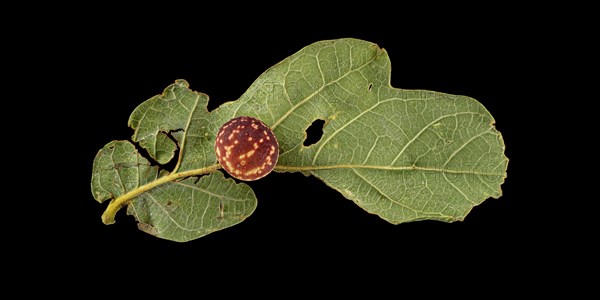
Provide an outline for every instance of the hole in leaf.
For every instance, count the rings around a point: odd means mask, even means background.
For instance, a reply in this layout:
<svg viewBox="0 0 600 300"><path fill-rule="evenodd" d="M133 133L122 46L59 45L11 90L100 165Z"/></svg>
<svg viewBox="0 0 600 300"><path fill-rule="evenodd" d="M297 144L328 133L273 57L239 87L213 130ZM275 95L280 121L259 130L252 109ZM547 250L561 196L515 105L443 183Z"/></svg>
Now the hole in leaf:
<svg viewBox="0 0 600 300"><path fill-rule="evenodd" d="M304 142L303 143L304 146L309 146L314 144L318 142L321 138L323 134L323 127L325 123L325 121L320 119L316 119L306 130L306 138Z"/></svg>
<svg viewBox="0 0 600 300"><path fill-rule="evenodd" d="M199 181L201 176L195 176L192 178L196 179L194 181L194 185L196 185Z"/></svg>
<svg viewBox="0 0 600 300"><path fill-rule="evenodd" d="M160 169L171 171L175 168L179 155L180 149L177 140L172 133L183 132L183 129L178 129L176 130L172 130L168 132L160 131L165 134L170 139L174 142L177 147L176 148L174 153L174 157L168 162L164 164L158 163L150 154L147 149L142 147L139 142L135 142L131 139L127 140L132 143L135 147L139 154L143 157L147 159L151 166L159 166Z"/></svg>
<svg viewBox="0 0 600 300"><path fill-rule="evenodd" d="M146 149L141 146L138 142L134 142L133 140L129 139L128 141L134 145L138 153L147 160L150 164L150 166L155 166L159 165L151 156Z"/></svg>
<svg viewBox="0 0 600 300"><path fill-rule="evenodd" d="M177 164L177 162L179 157L179 153L181 150L179 144L173 134L179 132L183 132L183 129L178 129L176 130L172 130L168 132L164 132L162 133L166 133L167 137L174 142L177 147L174 153L174 157L168 162L161 166L165 169L170 171L174 169Z"/></svg>

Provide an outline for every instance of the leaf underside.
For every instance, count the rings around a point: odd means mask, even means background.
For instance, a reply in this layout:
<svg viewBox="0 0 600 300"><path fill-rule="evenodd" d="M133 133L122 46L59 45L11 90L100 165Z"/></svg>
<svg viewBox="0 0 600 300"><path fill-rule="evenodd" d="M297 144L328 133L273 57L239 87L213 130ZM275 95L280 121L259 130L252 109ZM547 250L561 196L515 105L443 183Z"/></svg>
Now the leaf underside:
<svg viewBox="0 0 600 300"><path fill-rule="evenodd" d="M249 186L237 184L231 179L226 180L221 172L214 172L198 179L193 177L163 185L159 188L152 189L138 197L128 208L128 213L135 216L140 223L138 225L141 230L155 235L166 236L175 241L187 241L236 224L242 221L252 213L256 206L256 198ZM167 199L166 203L162 199Z"/></svg>
<svg viewBox="0 0 600 300"><path fill-rule="evenodd" d="M244 115L259 118L272 128L279 141L280 154L276 172L300 172L313 175L367 211L395 224L426 219L449 221L462 220L472 208L490 197L499 198L508 163L501 134L495 129L493 117L480 103L469 97L422 90L402 90L390 86L390 61L385 50L372 43L354 39L340 39L313 43L264 72L237 101L225 103L210 114L206 109L209 96L189 90L187 82L179 80L165 89L164 93L143 103L132 113L129 124L135 130L132 140L148 151L152 164L140 155L133 144L125 141L111 142L100 151L94 162L92 192L98 201L112 199L165 175L203 168L216 164L213 148L215 135L221 125L233 117ZM237 224L253 212L256 205L256 197L247 185L226 180L219 171L199 179L192 177L158 186L138 196L128 207L128 212L136 216L142 230L170 240L185 241ZM317 119L325 120L322 138L315 144L304 146L305 130ZM164 164L174 159L178 162L174 170L160 170L156 163Z"/></svg>

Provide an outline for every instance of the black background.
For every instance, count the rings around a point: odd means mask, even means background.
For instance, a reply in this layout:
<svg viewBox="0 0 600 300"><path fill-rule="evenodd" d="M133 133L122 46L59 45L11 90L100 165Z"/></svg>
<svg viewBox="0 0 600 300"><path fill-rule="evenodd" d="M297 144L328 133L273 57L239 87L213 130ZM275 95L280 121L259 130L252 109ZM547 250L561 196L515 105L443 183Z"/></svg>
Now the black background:
<svg viewBox="0 0 600 300"><path fill-rule="evenodd" d="M419 274L419 279L446 278L457 272L466 272L472 280L509 272L517 285L530 274L550 267L540 254L554 246L553 237L564 234L559 223L539 221L538 216L547 214L546 198L535 192L541 184L532 181L532 171L539 163L530 154L534 151L522 143L536 143L536 129L526 125L532 116L531 102L539 102L532 78L546 67L539 55L540 45L547 43L548 27L523 25L524 16L512 11L503 13L482 12L457 15L431 14L418 10L391 16L357 17L361 10L350 13L323 12L295 18L283 13L241 17L207 11L194 16L183 14L163 19L170 9L152 14L138 14L134 23L127 14L98 17L80 13L73 21L40 32L53 38L52 43L38 43L48 50L39 58L49 64L38 77L48 81L59 78L60 82L46 89L57 98L49 106L62 112L56 123L70 131L63 144L74 150L54 149L63 162L55 166L68 174L69 180L60 179L53 183L52 219L31 234L52 237L52 242L27 237L43 254L42 264L49 264L49 269L68 266L72 274L112 272L152 277L152 271L162 267L176 274L176 270L192 270L198 277L251 278L262 272L276 278L307 272L313 278L325 279L331 275L362 281L386 272L393 274ZM249 183L258 198L257 210L242 223L187 243L178 243L160 239L139 231L133 218L120 211L113 226L102 225L100 217L107 204L98 204L92 197L90 183L93 158L98 150L111 140L130 139L132 132L127 126L128 117L135 107L178 79L188 80L191 89L210 95L209 111L224 102L237 99L263 71L306 46L318 40L352 37L376 43L387 51L392 63L392 86L407 89L424 89L473 97L482 103L496 119L496 127L503 135L509 160L508 173L501 199L489 199L473 209L463 222L448 223L425 221L394 225L366 212L315 178L294 174L273 173L261 180ZM65 76L54 78L57 67Z"/></svg>

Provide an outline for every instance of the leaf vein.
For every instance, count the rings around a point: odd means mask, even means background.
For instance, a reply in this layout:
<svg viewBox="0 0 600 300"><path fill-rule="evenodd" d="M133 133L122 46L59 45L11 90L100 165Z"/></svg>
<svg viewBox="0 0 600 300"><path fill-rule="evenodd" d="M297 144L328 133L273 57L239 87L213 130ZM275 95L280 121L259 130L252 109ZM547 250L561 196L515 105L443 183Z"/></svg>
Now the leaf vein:
<svg viewBox="0 0 600 300"><path fill-rule="evenodd" d="M200 98L200 94L197 94L195 101L194 99L194 104L189 114L184 130L182 139L180 143L179 154L178 158L177 163L173 171L173 172L177 172L177 171L181 165L183 159L186 141L189 130L190 124L197 107Z"/></svg>
<svg viewBox="0 0 600 300"><path fill-rule="evenodd" d="M243 202L244 200L237 199L214 193L207 190L201 188L195 185L190 185L180 181L175 181L171 183L177 184L182 186L200 191L211 196L213 196L221 199L225 199L237 202Z"/></svg>
<svg viewBox="0 0 600 300"><path fill-rule="evenodd" d="M495 191L495 189L493 188L486 182L481 178L482 177L478 175L477 178L488 188L492 191Z"/></svg>
<svg viewBox="0 0 600 300"><path fill-rule="evenodd" d="M200 219L200 223L202 224L202 227L204 227L203 224L204 224L206 212L207 212L209 207L210 207L210 201L211 203L210 198L208 201L204 201L206 202L206 206L205 207L202 215Z"/></svg>
<svg viewBox="0 0 600 300"><path fill-rule="evenodd" d="M317 150L313 159L312 163L315 164L318 157L321 151L325 144L326 144L336 135L345 128L355 121L381 104L386 103L392 101L399 100L404 102L414 100L419 100L417 99L408 99L394 98L391 98L384 100L376 103L376 104L365 110L352 119L350 120L328 136L328 138L323 141Z"/></svg>
<svg viewBox="0 0 600 300"><path fill-rule="evenodd" d="M446 181L447 182L462 195L466 200L474 205L476 205L476 203L470 199L469 198L464 192L455 185L447 178L446 173L442 173L444 178Z"/></svg>
<svg viewBox="0 0 600 300"><path fill-rule="evenodd" d="M185 231L192 232L196 232L202 229L204 227L196 228L188 228L183 226L171 216L171 214L156 200L152 194L148 193L148 196L163 213L168 217L172 224L173 224L180 229Z"/></svg>
<svg viewBox="0 0 600 300"><path fill-rule="evenodd" d="M340 169L370 169L392 171L425 171L445 173L456 174L478 175L485 176L504 176L504 174L498 173L494 173L480 172L472 170L454 170L430 167L410 166L397 166L375 165L342 164L332 165L308 166L287 166L278 164L275 168L275 171L286 172L307 172L323 170Z"/></svg>
<svg viewBox="0 0 600 300"><path fill-rule="evenodd" d="M116 167L117 164L115 163L114 158L114 151L113 151L110 156L113 166L116 166L113 168L115 172L116 173L120 183L122 190L122 194L126 193L126 189L124 183L123 183L121 175L119 171Z"/></svg>
<svg viewBox="0 0 600 300"><path fill-rule="evenodd" d="M443 165L442 168L445 168L448 164L454 157L457 154L461 151L469 144L476 139L482 136L487 133L491 133L490 129L486 131L484 131L472 137L464 143L451 154Z"/></svg>
<svg viewBox="0 0 600 300"><path fill-rule="evenodd" d="M341 80L350 74L359 71L364 67L371 63L378 56L373 54L373 57L363 64L355 69L350 69L349 71L338 78L322 86L309 95L304 99L300 101L289 110L283 114L281 118L276 121L271 127L273 130L295 110L311 99L316 95L327 87ZM284 90L286 89L284 86Z"/></svg>
<svg viewBox="0 0 600 300"><path fill-rule="evenodd" d="M367 154L363 162L363 165L367 165L366 164L372 152L375 148L379 139L379 136L376 136L375 143L374 141L373 145Z"/></svg>
<svg viewBox="0 0 600 300"><path fill-rule="evenodd" d="M395 163L401 156L408 147L409 146L426 130L434 124L439 121L446 118L451 117L456 117L460 115L473 114L481 115L480 113L472 112L460 112L456 113L443 115L437 118L429 123L420 130L412 139L407 142L398 154L391 163L390 166L393 166Z"/></svg>
<svg viewBox="0 0 600 300"><path fill-rule="evenodd" d="M401 203L395 200L386 194L377 187L366 178L356 171L356 169L352 169L353 172L364 181L368 184L376 191L381 195L390 201L404 208L414 212L416 214L418 214L416 210Z"/></svg>

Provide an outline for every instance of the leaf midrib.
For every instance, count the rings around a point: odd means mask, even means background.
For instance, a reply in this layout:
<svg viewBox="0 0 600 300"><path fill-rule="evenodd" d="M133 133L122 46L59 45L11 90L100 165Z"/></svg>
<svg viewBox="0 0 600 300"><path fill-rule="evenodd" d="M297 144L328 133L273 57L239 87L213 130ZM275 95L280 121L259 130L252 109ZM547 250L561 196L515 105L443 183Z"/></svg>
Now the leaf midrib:
<svg viewBox="0 0 600 300"><path fill-rule="evenodd" d="M183 158L186 140L189 132L188 131L189 128L198 103L200 98L200 94L197 94L194 103L193 107L189 112L189 117L186 123L186 126L184 130L182 140L180 145L179 146L179 154L176 166L173 170L173 173L177 172L177 171L181 165Z"/></svg>
<svg viewBox="0 0 600 300"><path fill-rule="evenodd" d="M373 169L378 170L401 171L424 171L446 173L471 175L490 176L504 176L504 174L498 173L481 172L473 170L454 170L450 169L415 166L398 166L376 165L346 164L338 164L336 165L304 166L293 166L277 165L274 170L282 172L306 172L322 170L341 169Z"/></svg>

